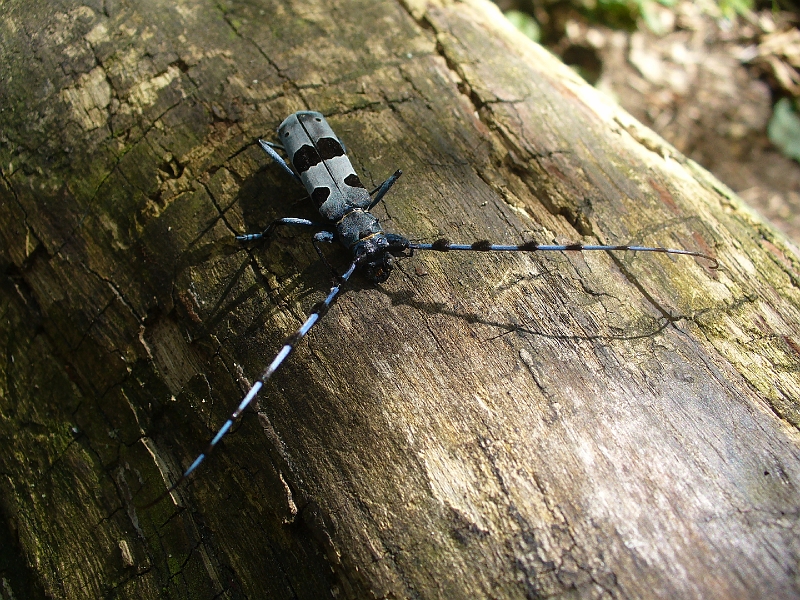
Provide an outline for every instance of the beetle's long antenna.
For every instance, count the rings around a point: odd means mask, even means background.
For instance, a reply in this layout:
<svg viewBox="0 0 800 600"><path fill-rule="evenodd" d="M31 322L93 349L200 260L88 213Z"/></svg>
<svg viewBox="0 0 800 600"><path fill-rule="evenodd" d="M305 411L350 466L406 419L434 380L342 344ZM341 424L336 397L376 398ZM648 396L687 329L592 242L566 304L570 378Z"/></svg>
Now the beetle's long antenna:
<svg viewBox="0 0 800 600"><path fill-rule="evenodd" d="M719 264L716 258L700 252L687 250L659 247L623 245L588 245L580 244L550 245L538 244L534 242L529 242L519 245L510 245L494 244L486 240L477 241L471 244L452 244L448 239L440 239L430 244L409 243L409 248L413 250L430 250L442 252L455 251L513 252L552 251L617 251L654 252L697 257L710 261L710 268L717 269Z"/></svg>
<svg viewBox="0 0 800 600"><path fill-rule="evenodd" d="M281 349L269 365L258 378L225 423L221 427L205 449L170 487L153 501L142 508L148 508L154 505L173 492L186 478L190 476L211 453L221 439L230 429L234 423L251 403L265 384L294 349L297 344L326 313L339 294L343 285L351 276L360 262L360 258L356 258L351 264L345 273L341 275L325 299L314 306L305 321L300 328L286 339Z"/></svg>

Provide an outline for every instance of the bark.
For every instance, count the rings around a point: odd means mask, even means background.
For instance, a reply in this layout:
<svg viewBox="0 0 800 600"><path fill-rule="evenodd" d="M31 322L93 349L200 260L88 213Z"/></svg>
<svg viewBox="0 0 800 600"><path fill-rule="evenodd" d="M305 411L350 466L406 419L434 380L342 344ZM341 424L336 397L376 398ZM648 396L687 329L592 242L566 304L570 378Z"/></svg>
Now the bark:
<svg viewBox="0 0 800 600"><path fill-rule="evenodd" d="M797 254L720 183L589 87L549 54L517 33L483 0L431 3L415 0L88 3L9 1L3 5L1 70L2 375L0 381L3 597L114 598L527 597L788 597L800 594L798 525L800 345ZM257 147L291 111L310 108L325 113L369 188L400 167L405 174L376 212L389 230L417 240L572 241L660 244L714 253L722 268L684 257L637 254L419 254L402 262L385 285L353 284L280 370L260 399L191 482L151 508L143 509L196 457L276 351L331 285L304 232L285 231L267 248L242 249L232 235L259 230L277 216L315 217L302 192ZM331 250L331 260L346 265L345 253Z"/></svg>

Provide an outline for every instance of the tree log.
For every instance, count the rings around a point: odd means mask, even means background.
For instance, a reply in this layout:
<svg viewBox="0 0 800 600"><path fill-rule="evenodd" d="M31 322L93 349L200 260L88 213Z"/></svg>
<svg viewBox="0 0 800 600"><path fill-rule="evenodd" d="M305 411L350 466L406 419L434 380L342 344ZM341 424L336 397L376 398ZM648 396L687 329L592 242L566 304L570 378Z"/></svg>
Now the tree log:
<svg viewBox="0 0 800 600"><path fill-rule="evenodd" d="M8 0L0 27L2 304L0 438L2 598L241 598L796 597L799 593L800 259L793 249L721 184L582 81L551 55L513 30L494 7L482 0L323 0L139 3ZM416 240L637 243L691 249L718 255L720 269L693 258L638 253L420 254L400 262L388 282L375 286L357 278L266 387L260 399L191 481L148 509L204 447L279 347L332 285L305 232L284 231L267 247L244 248L232 239L282 216L315 217L305 193L258 149L287 115L302 108L322 111L342 140L368 189L400 167L406 173L375 212L388 230ZM346 266L346 253L333 249L330 260Z"/></svg>

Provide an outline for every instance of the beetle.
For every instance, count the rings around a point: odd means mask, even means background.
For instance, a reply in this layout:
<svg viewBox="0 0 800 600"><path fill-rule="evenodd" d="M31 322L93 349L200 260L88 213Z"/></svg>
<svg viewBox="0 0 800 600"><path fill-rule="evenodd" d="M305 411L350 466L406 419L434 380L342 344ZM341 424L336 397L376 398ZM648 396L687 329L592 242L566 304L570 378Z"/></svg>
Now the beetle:
<svg viewBox="0 0 800 600"><path fill-rule="evenodd" d="M469 244L454 244L445 238L426 244L412 242L404 236L385 232L379 220L370 212L382 199L403 173L399 170L370 192L366 190L348 158L344 143L338 138L322 114L314 111L299 111L286 118L277 129L280 143L257 140L261 147L282 170L305 187L311 200L315 203L323 220L319 222L301 218L286 217L275 220L262 232L235 236L241 242L267 241L279 226L315 227L320 229L312 238L314 247L321 259L334 273L335 282L325 299L313 307L301 327L286 339L280 351L258 378L233 412L202 452L169 489L147 506L154 504L178 487L208 456L299 342L326 313L350 277L359 269L368 279L377 284L386 281L390 276L395 258L410 256L415 250L505 252L562 251L620 251L653 252L699 257L711 261L711 268L718 268L717 260L709 255L694 251L661 247L622 245L588 245L582 244L548 245L529 242L519 245L494 244L487 240L479 240ZM341 276L332 268L319 244L337 242L351 253L352 262ZM281 149L287 154L291 167L276 151Z"/></svg>

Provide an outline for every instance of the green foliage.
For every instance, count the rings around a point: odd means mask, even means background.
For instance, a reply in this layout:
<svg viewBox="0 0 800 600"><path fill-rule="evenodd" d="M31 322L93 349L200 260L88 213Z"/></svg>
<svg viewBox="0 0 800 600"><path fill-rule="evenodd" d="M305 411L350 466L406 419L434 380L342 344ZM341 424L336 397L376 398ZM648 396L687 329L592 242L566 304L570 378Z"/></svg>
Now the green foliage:
<svg viewBox="0 0 800 600"><path fill-rule="evenodd" d="M521 32L529 38L537 42L541 39L541 30L538 23L536 21L531 15L517 10L510 10L504 13L507 19Z"/></svg>
<svg viewBox="0 0 800 600"><path fill-rule="evenodd" d="M658 5L672 9L677 5L677 0L567 0L572 9L584 16L589 23L604 25L613 29L635 30L642 21L647 28L657 34L663 33L663 27L658 16ZM718 11L713 11L713 5L709 4L708 11L729 20L753 10L755 0L714 0ZM504 14L519 30L535 41L541 41L541 28L534 18L527 13L516 10L510 10ZM544 6L545 10L562 4L545 1Z"/></svg>
<svg viewBox="0 0 800 600"><path fill-rule="evenodd" d="M661 24L657 16L656 8L657 4L669 8L674 8L677 4L677 0L587 0L591 3L597 2L598 17L595 22L614 27L613 22L609 22L602 19L603 13L620 15L626 12L631 20L636 21L639 17L652 32L661 33ZM754 0L715 0L720 15L724 18L729 20L751 11L754 7ZM581 3L586 7L586 0ZM714 12L710 5L709 12Z"/></svg>
<svg viewBox="0 0 800 600"><path fill-rule="evenodd" d="M800 118L795 110L792 101L786 98L782 98L776 103L772 117L768 125L767 132L769 138L772 143L781 150L784 155L800 162Z"/></svg>
<svg viewBox="0 0 800 600"><path fill-rule="evenodd" d="M636 29L638 19L642 14L642 6L651 0L584 0L579 3L581 11L590 23L604 25L612 28L632 31Z"/></svg>
<svg viewBox="0 0 800 600"><path fill-rule="evenodd" d="M754 0L717 0L720 11L724 18L731 20L737 16L742 15L754 9Z"/></svg>
<svg viewBox="0 0 800 600"><path fill-rule="evenodd" d="M665 33L662 23L656 11L656 2L649 0L635 0L640 15L646 26L652 31L657 34L661 34ZM665 7L672 8L677 3L673 0L658 0L658 3Z"/></svg>

